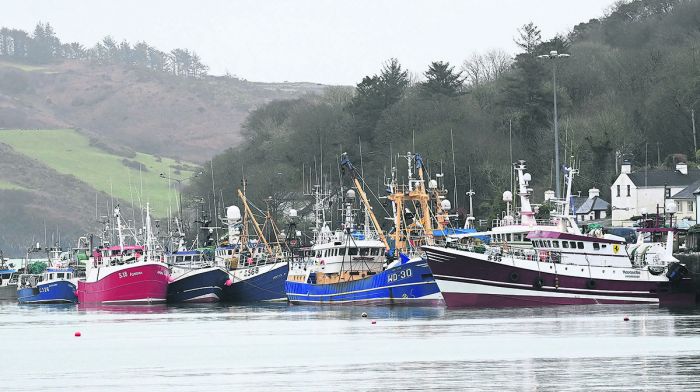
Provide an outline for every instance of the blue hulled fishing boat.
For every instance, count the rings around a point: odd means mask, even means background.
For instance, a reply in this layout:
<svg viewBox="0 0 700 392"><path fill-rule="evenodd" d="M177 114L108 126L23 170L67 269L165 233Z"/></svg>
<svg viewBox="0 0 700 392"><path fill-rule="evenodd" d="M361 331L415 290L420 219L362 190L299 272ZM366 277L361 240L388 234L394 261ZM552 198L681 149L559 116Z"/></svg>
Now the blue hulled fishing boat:
<svg viewBox="0 0 700 392"><path fill-rule="evenodd" d="M73 268L49 268L41 274L23 274L19 276L19 286L17 290L17 299L20 304L42 304L77 303L76 288L77 279Z"/></svg>
<svg viewBox="0 0 700 392"><path fill-rule="evenodd" d="M230 302L287 301L284 284L289 270L287 255L282 249L282 243L279 232L268 210L265 216L265 222L261 228L249 206L244 192L239 191L237 191L244 207L244 212L242 216L239 207L231 206L227 208L225 223L228 227L228 238L222 246L216 248L215 254L218 265L226 265L230 279L223 288L224 300ZM250 233L250 227L255 233Z"/></svg>
<svg viewBox="0 0 700 392"><path fill-rule="evenodd" d="M352 188L344 196L343 223L340 229L332 232L322 217L325 197L316 186L317 229L314 246L304 251L302 258L293 260L285 287L288 299L291 303L405 305L441 305L443 300L427 263L417 250L420 244L426 237L424 233L417 233L417 225L413 222L413 227L404 223L405 200L417 200L425 212L421 227L429 230L432 217L427 213L429 197L422 187L422 173L420 183L412 184L410 189L390 189L392 193L389 197L394 207L395 234L390 245L371 209L354 168L345 154L341 159L342 166L353 174L354 185L364 206L365 224L360 230L355 221L358 209L355 205L356 193ZM416 233L415 238L405 239L406 233ZM375 229L370 231L370 219Z"/></svg>
<svg viewBox="0 0 700 392"><path fill-rule="evenodd" d="M192 251L180 251L166 256L167 262L171 269L171 279L168 285L167 298L168 303L184 303L219 302L223 297L223 290L229 278L228 272L223 268L215 265L213 257L199 250Z"/></svg>

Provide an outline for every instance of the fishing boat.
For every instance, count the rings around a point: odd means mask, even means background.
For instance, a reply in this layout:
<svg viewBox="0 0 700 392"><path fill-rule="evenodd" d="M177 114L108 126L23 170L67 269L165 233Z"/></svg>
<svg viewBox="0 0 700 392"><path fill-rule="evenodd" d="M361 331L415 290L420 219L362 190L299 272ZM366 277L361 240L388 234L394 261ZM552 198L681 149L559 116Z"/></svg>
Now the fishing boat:
<svg viewBox="0 0 700 392"><path fill-rule="evenodd" d="M200 250L185 250L166 255L166 261L170 268L170 281L168 285L167 298L168 303L196 303L219 302L223 297L223 289L229 278L228 272L215 264L213 257Z"/></svg>
<svg viewBox="0 0 700 392"><path fill-rule="evenodd" d="M137 244L127 245L120 215L119 206L114 209L119 245L104 244L93 251L92 258L86 264L86 278L78 280L77 296L80 303L122 304L148 304L165 302L167 297L167 290L169 278L169 271L167 265L154 255L154 247ZM146 230L150 233L150 224L146 224ZM151 220L147 207L147 221ZM152 238L149 233L146 238Z"/></svg>
<svg viewBox="0 0 700 392"><path fill-rule="evenodd" d="M49 304L72 303L77 302L76 289L77 278L75 276L75 272L72 268L58 267L50 267L40 274L23 274L19 275L19 285L17 291L17 299L20 304Z"/></svg>
<svg viewBox="0 0 700 392"><path fill-rule="evenodd" d="M395 235L395 246L391 247L374 214L355 170L347 156L343 154L340 165L353 176L354 189L347 190L344 196L342 226L334 232L330 230L322 215L324 198L317 185L315 207L317 225L315 243L311 248L304 251L302 259L293 261L285 287L289 302L296 304L361 304L384 305L431 305L442 304L442 298L427 263L419 256L413 257L401 252L405 232L401 223L406 199L416 201L424 208L421 223L430 230L430 215L427 210L429 197L422 181L422 161L418 163L421 180L411 180L409 187L393 190L390 199L394 204L394 218L398 228ZM365 225L360 228L355 221L359 209L355 206L357 192L364 207ZM374 229L370 230L370 220Z"/></svg>
<svg viewBox="0 0 700 392"><path fill-rule="evenodd" d="M673 305L694 303L695 297L686 267L673 257L673 231L669 232L665 243L643 244L627 244L624 238L602 232L583 234L566 207L564 214L557 216L558 229L533 229L526 236L532 248L510 247L504 244L494 245L477 244L463 239L425 247L429 264L448 307L492 307L591 304L658 304ZM567 169L568 195L571 189L571 180L577 170Z"/></svg>
<svg viewBox="0 0 700 392"><path fill-rule="evenodd" d="M7 300L16 300L17 296L18 279L17 270L6 264L6 260L4 258L0 250L0 301Z"/></svg>
<svg viewBox="0 0 700 392"><path fill-rule="evenodd" d="M289 268L287 261L287 256L283 250L279 232L268 210L265 217L265 223L261 228L252 212L245 194L245 180L243 190L238 190L238 194L244 208L244 213L242 217L239 207L231 206L227 208L227 216L224 220L229 230L227 242L224 246L217 247L215 252L217 261L228 268L229 280L223 287L224 300L228 302L287 301L284 284ZM251 225L255 234L250 233ZM267 237L272 237L272 242L268 241ZM268 236L264 235L266 231L270 232Z"/></svg>

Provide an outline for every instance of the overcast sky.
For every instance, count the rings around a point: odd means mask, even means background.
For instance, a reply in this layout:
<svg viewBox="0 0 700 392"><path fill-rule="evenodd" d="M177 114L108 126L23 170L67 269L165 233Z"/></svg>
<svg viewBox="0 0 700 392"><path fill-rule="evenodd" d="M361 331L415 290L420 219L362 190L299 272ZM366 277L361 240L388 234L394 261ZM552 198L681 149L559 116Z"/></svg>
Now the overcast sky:
<svg viewBox="0 0 700 392"><path fill-rule="evenodd" d="M63 42L77 41L89 47L106 35L133 43L142 40L165 51L180 47L195 50L214 74L230 73L252 81L306 81L330 84L356 84L364 75L377 73L385 59L396 57L408 69L418 74L423 73L431 61L442 60L458 65L473 53L499 48L515 54L516 47L513 41L517 28L530 21L541 27L543 39L568 31L577 23L601 16L615 0L465 0L461 1L359 0L337 1L307 0L268 1L214 0L118 0L110 1L88 0L3 0L0 25L32 31L37 21L50 22Z"/></svg>

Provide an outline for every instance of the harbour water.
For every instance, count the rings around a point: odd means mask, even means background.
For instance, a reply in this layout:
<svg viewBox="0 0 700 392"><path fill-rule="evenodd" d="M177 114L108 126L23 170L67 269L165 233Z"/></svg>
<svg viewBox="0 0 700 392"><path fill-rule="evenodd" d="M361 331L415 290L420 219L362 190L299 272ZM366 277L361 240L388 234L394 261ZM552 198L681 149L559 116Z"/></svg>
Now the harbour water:
<svg viewBox="0 0 700 392"><path fill-rule="evenodd" d="M346 390L350 391L421 390L538 391L685 391L700 390L700 308L675 310L648 306L579 306L521 309L446 310L441 308L369 307L315 307L274 304L262 306L233 306L223 305L184 307L160 306L83 308L79 306L22 306L12 303L0 303L0 391L53 390L243 391L258 390L273 391Z"/></svg>

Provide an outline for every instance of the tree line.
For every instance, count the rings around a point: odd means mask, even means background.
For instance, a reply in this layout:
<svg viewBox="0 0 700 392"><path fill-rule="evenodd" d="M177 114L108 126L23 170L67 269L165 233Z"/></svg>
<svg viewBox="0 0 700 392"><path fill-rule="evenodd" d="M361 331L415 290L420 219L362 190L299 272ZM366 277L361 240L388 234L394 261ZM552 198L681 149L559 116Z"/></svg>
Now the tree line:
<svg viewBox="0 0 700 392"><path fill-rule="evenodd" d="M354 88L332 87L320 96L310 96L291 101L272 102L251 113L244 124L245 143L213 158L215 184L227 204L236 202L235 191L244 176L249 179L250 199L259 200L301 192L310 175L336 184L342 181L337 169L337 156L347 151L362 169L373 192L382 193L382 180L397 163L391 155L413 151L422 153L432 174L441 173L454 207L464 216L467 203L466 190L476 191L475 214L481 218L501 216L506 208L501 199L502 191L510 189L511 162L524 158L532 175L536 200L542 200L543 191L554 186L552 62L537 57L555 50L572 56L557 63L557 91L559 108L561 159L565 165L575 164L582 171L573 186L584 194L592 187L598 187L606 198L621 158L630 159L637 167L662 165L680 152L694 161L696 154L692 133L691 110L700 111L700 31L696 25L700 17L700 1L664 0L637 0L617 3L605 16L578 24L567 33L544 40L537 25L528 22L516 31L514 39L520 50L514 57L498 49L469 55L460 67L443 61L433 61L418 81L395 59L389 59L376 74L365 76ZM211 174L199 177L187 192L212 197ZM658 151L658 159L649 159L649 151Z"/></svg>
<svg viewBox="0 0 700 392"><path fill-rule="evenodd" d="M111 36L107 36L90 48L86 48L78 42L62 43L49 23L39 23L36 26L32 34L20 29L13 29L5 27L0 28L0 58L40 65L67 59L90 61L99 64L118 64L149 69L158 72L168 73L182 77L200 78L207 75L208 68L194 51L178 48L168 52L162 51L142 41L132 45L126 41L117 42Z"/></svg>

